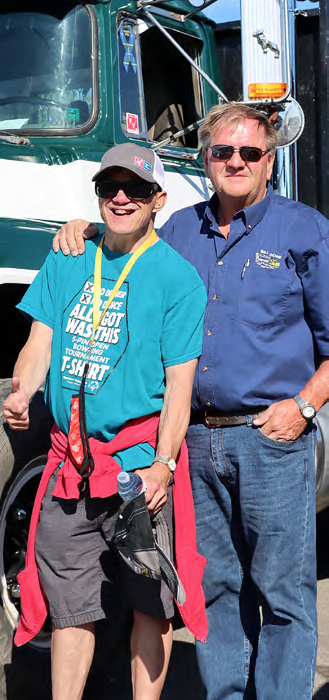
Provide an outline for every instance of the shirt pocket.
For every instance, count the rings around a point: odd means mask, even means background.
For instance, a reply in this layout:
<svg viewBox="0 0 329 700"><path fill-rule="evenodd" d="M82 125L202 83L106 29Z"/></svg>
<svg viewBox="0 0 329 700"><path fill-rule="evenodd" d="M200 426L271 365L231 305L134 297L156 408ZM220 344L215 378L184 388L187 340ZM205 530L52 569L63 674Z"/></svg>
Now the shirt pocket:
<svg viewBox="0 0 329 700"><path fill-rule="evenodd" d="M256 263L255 259L244 266L238 285L237 303L233 315L234 319L255 329L260 329L283 324L289 303L293 278L293 270L288 268L283 256L275 267L261 265Z"/></svg>

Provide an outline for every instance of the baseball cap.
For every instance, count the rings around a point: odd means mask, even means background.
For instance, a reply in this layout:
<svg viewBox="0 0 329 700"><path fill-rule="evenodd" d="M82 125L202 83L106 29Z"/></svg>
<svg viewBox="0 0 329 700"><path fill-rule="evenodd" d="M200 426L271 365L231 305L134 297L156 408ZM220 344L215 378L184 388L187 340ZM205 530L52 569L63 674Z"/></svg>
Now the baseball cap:
<svg viewBox="0 0 329 700"><path fill-rule="evenodd" d="M123 560L135 573L159 580L164 580L179 606L184 605L186 598L185 591L170 557L170 545L168 527L164 517L161 512L157 514L153 528L147 507L144 492L127 503L119 515L116 523L114 536L112 540Z"/></svg>
<svg viewBox="0 0 329 700"><path fill-rule="evenodd" d="M94 182L102 178L99 177L107 170L111 168L118 167L126 168L148 182L156 184L163 190L164 184L164 168L160 159L152 149L143 147L131 142L117 145L108 150L104 155L102 159L100 168L91 180Z"/></svg>

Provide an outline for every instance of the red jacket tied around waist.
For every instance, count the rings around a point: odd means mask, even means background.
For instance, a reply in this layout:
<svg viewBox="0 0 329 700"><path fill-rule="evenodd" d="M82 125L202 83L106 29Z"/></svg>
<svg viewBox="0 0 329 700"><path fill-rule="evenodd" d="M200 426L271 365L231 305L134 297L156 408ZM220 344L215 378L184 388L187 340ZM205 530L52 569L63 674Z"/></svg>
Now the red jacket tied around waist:
<svg viewBox="0 0 329 700"><path fill-rule="evenodd" d="M48 602L39 581L34 549L36 532L42 500L45 494L50 477L62 462L53 495L65 499L78 499L82 479L72 460L67 437L54 424L51 434L51 445L46 466L43 472L36 496L31 518L25 568L18 576L21 596L21 616L15 638L15 644L19 646L29 641L40 631L48 613ZM202 576L206 562L205 558L197 553L194 508L189 473L187 447L184 440L178 458L173 487L173 501L174 505L176 569L186 593L186 602L179 608L183 621L198 640L205 641L208 630L204 594L201 586ZM90 497L107 497L117 492L117 474L122 470L112 455L137 444L147 442L155 449L159 415L132 420L109 442L103 442L91 437L89 443L95 466L93 473L89 476Z"/></svg>

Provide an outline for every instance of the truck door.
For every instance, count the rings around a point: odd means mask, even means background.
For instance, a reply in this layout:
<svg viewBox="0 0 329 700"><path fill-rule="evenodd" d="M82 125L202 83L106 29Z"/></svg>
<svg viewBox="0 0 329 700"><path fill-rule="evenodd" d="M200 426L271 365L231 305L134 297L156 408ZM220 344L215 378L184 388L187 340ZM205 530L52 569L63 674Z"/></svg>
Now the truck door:
<svg viewBox="0 0 329 700"><path fill-rule="evenodd" d="M164 35L144 14L141 18L120 12L117 19L118 99L114 108L118 110L118 118L114 120L115 142L119 143L127 139L136 139L142 145L150 145L162 157L166 171L166 189L168 193L168 201L164 210L157 217L157 226L161 226L171 213L179 208L192 204L209 197L201 155L198 145L197 124L216 100L213 89L206 83L185 55L201 68L201 63L210 55L207 32L194 21L187 21L188 28L181 22L169 19L170 12L162 10L160 15L152 6L152 12L165 31ZM168 36L178 43L178 48L171 43ZM185 133L180 133L189 125L194 125ZM162 144L166 139L171 143ZM115 74L113 80L115 94Z"/></svg>
<svg viewBox="0 0 329 700"><path fill-rule="evenodd" d="M118 18L118 52L120 95L120 117L122 130L130 138L139 138L150 142L161 141L201 118L204 113L202 87L200 78L186 60L155 27L150 26L145 22L127 18L123 15ZM202 49L202 40L181 31L171 31L177 41L193 60L199 63ZM193 132L175 140L172 145L188 148L198 149L197 132Z"/></svg>

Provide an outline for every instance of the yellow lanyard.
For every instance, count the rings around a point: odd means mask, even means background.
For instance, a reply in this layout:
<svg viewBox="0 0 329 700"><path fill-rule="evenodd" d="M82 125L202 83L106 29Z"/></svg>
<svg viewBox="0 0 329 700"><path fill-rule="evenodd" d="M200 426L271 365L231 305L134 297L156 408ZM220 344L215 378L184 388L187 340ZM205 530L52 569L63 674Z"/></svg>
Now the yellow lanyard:
<svg viewBox="0 0 329 700"><path fill-rule="evenodd" d="M146 240L132 255L126 264L117 281L109 297L105 308L100 316L101 288L101 278L102 252L104 240L104 234L100 241L96 253L94 275L93 311L93 334L90 340L90 347L95 343L94 337L97 329L111 303L137 259L155 242L156 236L155 229Z"/></svg>

